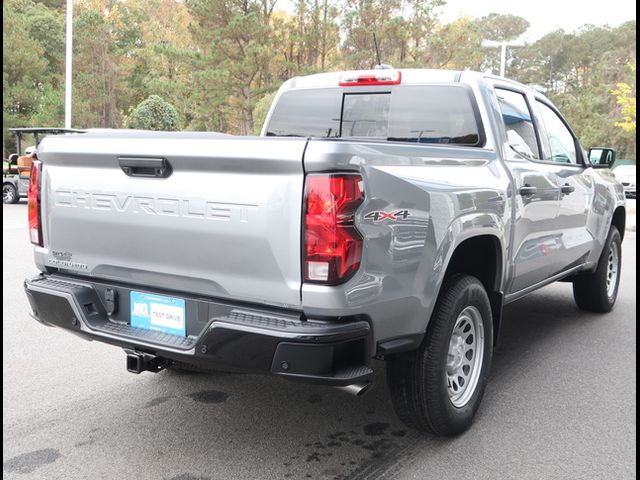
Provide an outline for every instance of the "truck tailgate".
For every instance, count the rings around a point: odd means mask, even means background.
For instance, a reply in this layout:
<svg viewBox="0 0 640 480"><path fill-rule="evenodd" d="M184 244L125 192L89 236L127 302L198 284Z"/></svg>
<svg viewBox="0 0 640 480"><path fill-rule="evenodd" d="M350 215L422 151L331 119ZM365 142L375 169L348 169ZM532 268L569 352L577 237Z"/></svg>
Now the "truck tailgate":
<svg viewBox="0 0 640 480"><path fill-rule="evenodd" d="M40 268L55 267L65 272L119 281L132 284L289 307L300 306L300 226L304 178L302 162L306 139L242 138L207 135L111 131L68 136L48 137L40 144L39 157L43 161L42 206L44 248L36 248L36 261ZM124 157L128 163L137 159L166 159L172 169L167 178L126 175L119 163Z"/></svg>

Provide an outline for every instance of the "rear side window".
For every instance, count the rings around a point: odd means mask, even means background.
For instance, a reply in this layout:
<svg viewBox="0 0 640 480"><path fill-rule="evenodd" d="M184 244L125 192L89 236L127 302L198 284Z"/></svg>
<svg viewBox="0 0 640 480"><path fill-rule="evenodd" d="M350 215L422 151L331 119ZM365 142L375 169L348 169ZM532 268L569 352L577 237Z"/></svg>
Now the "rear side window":
<svg viewBox="0 0 640 480"><path fill-rule="evenodd" d="M335 137L373 139L414 143L451 144L474 146L482 145L484 140L477 107L470 91L461 85L400 86L383 92L358 92L354 90L333 89L302 90L285 92L278 101L267 129L267 136Z"/></svg>

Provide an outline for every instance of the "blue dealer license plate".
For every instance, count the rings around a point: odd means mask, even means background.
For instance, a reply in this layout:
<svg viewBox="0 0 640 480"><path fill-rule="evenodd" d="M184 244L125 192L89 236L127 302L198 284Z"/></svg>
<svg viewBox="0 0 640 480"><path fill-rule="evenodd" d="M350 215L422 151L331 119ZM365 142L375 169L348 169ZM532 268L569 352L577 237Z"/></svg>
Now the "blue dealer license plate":
<svg viewBox="0 0 640 480"><path fill-rule="evenodd" d="M131 326L162 332L169 334L182 336L186 336L185 317L185 300L183 299L132 291L130 294L130 320Z"/></svg>

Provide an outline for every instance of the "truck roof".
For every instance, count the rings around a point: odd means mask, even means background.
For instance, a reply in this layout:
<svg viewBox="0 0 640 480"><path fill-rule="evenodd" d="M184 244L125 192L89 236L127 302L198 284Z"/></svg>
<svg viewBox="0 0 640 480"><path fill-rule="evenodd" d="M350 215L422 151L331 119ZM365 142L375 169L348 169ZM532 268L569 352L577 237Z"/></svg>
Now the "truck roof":
<svg viewBox="0 0 640 480"><path fill-rule="evenodd" d="M528 89L538 94L542 93L533 88L511 79L487 73L470 70L421 69L401 69L393 69L400 71L402 75L401 84L404 85L432 83L452 83L461 81L466 83L475 82L484 79L489 79L503 83L508 83L523 89ZM283 84L282 88L285 89L334 87L339 85L341 78L346 74L356 72L371 72L371 70L352 70L348 71L340 71L314 74L303 76L294 77L288 80Z"/></svg>

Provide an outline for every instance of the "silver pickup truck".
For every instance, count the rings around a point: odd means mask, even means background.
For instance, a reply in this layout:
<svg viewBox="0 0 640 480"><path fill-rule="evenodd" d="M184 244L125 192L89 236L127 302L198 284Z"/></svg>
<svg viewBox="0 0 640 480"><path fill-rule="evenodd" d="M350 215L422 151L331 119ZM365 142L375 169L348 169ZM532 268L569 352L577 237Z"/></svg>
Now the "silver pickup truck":
<svg viewBox="0 0 640 480"><path fill-rule="evenodd" d="M573 282L574 297L580 309L608 313L616 301L621 267L621 243L625 229L625 192L609 169L616 153L605 147L584 152L566 121L544 95L515 82L472 72L382 69L306 76L288 80L278 92L259 137L237 137L218 134L101 130L44 138L29 179L29 227L39 273L24 282L33 317L41 323L126 349L127 368L134 373L172 368L233 369L269 373L290 379L339 387L358 395L373 382L372 358L385 359L389 391L400 419L418 429L450 436L468 429L484 393L504 305L556 280Z"/></svg>

